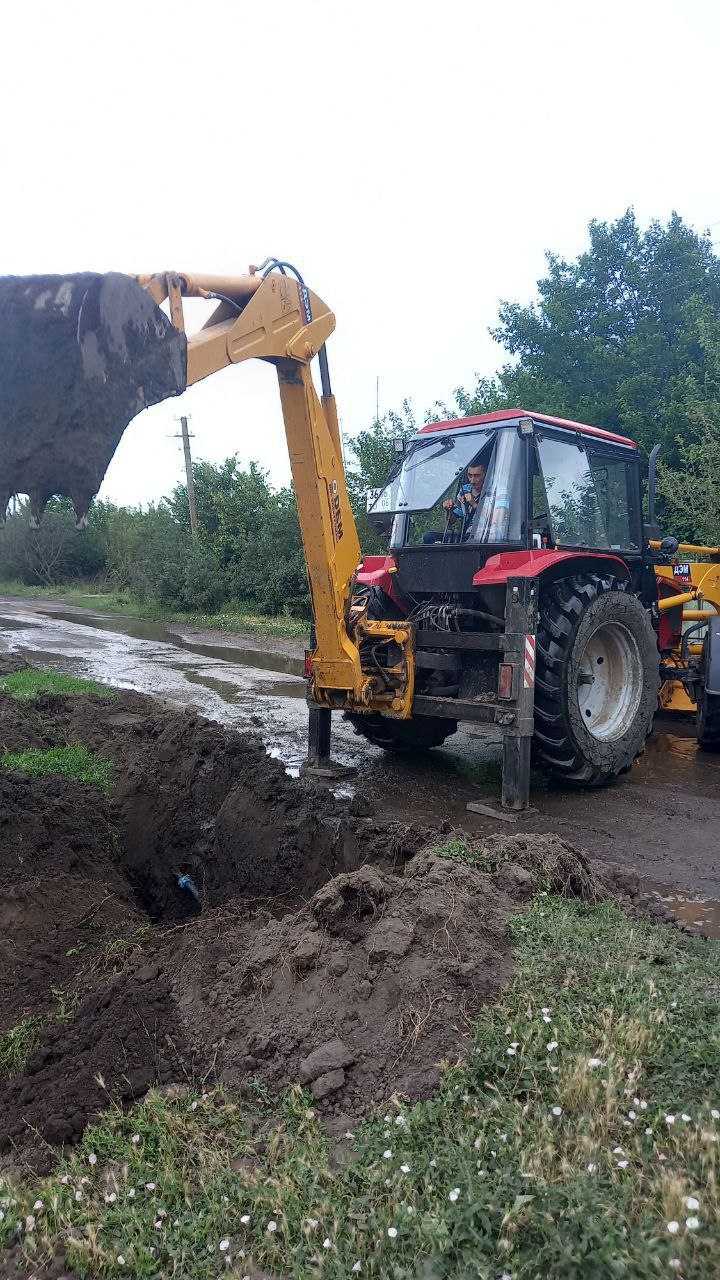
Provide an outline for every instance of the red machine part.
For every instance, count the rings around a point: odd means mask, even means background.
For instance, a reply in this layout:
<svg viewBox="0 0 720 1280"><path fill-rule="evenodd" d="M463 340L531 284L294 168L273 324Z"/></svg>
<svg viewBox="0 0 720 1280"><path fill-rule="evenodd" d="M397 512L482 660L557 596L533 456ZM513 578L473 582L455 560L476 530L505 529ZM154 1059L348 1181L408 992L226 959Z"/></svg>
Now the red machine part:
<svg viewBox="0 0 720 1280"><path fill-rule="evenodd" d="M570 561L585 562L594 568L600 564L607 565L616 576L629 577L628 567L620 557L595 553L579 552L549 549L531 549L529 550L502 552L489 557L485 564L473 577L473 585L477 587L485 586L504 585L509 577L534 577L543 575L557 567ZM585 566L578 563L575 567L579 570Z"/></svg>

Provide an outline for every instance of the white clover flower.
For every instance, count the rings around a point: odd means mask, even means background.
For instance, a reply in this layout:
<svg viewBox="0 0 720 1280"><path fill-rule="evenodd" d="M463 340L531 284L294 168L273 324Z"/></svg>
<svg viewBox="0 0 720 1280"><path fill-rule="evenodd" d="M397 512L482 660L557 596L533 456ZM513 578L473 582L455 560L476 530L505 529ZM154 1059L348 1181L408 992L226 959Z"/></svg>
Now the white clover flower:
<svg viewBox="0 0 720 1280"><path fill-rule="evenodd" d="M474 1147L477 1151L483 1146L483 1140L481 1136L478 1136L474 1142Z"/></svg>
<svg viewBox="0 0 720 1280"><path fill-rule="evenodd" d="M673 1235L679 1231L679 1221L673 1220L667 1223L667 1232Z"/></svg>
<svg viewBox="0 0 720 1280"><path fill-rule="evenodd" d="M590 1162L587 1166L587 1171L591 1174L597 1171L597 1164L594 1162Z"/></svg>
<svg viewBox="0 0 720 1280"><path fill-rule="evenodd" d="M249 1224L251 1220L250 1215L244 1213L240 1219L241 1224L245 1225Z"/></svg>
<svg viewBox="0 0 720 1280"><path fill-rule="evenodd" d="M552 1020L550 1016L544 1013L543 1018L544 1023L549 1024L550 1024Z"/></svg>
<svg viewBox="0 0 720 1280"><path fill-rule="evenodd" d="M32 1232L34 1230L36 1223L36 1218L31 1214L26 1217L25 1222L25 1227L28 1232Z"/></svg>
<svg viewBox="0 0 720 1280"><path fill-rule="evenodd" d="M673 1009L677 1008L677 1002L678 1001L675 1000L671 1001L669 1006L672 1010Z"/></svg>
<svg viewBox="0 0 720 1280"><path fill-rule="evenodd" d="M330 1238L326 1237L323 1242L323 1248L327 1249L331 1247L331 1242Z"/></svg>
<svg viewBox="0 0 720 1280"><path fill-rule="evenodd" d="M712 1118L716 1120L720 1119L720 1110L713 1108L711 1111Z"/></svg>
<svg viewBox="0 0 720 1280"><path fill-rule="evenodd" d="M558 1043L556 1040L552 1040L547 1043L546 1047L548 1051L552 1051L558 1048Z"/></svg>
<svg viewBox="0 0 720 1280"><path fill-rule="evenodd" d="M74 1197L77 1202L81 1201L83 1198L83 1192L79 1189L74 1192Z"/></svg>
<svg viewBox="0 0 720 1280"><path fill-rule="evenodd" d="M395 1125L400 1126L407 1126L407 1118L402 1114L398 1114L395 1119Z"/></svg>
<svg viewBox="0 0 720 1280"><path fill-rule="evenodd" d="M313 1229L318 1226L318 1219L310 1217L306 1220L307 1224Z"/></svg>
<svg viewBox="0 0 720 1280"><path fill-rule="evenodd" d="M162 1229L163 1223L162 1218L158 1218L153 1222L154 1229L158 1230Z"/></svg>
<svg viewBox="0 0 720 1280"><path fill-rule="evenodd" d="M94 1153L90 1153L88 1156L88 1163L93 1167L97 1162L98 1156Z"/></svg>
<svg viewBox="0 0 720 1280"><path fill-rule="evenodd" d="M645 1128L644 1133L648 1136L653 1134L653 1128L649 1126Z"/></svg>
<svg viewBox="0 0 720 1280"><path fill-rule="evenodd" d="M404 1164L400 1166L400 1169L403 1174L406 1174L410 1172L410 1167L408 1164Z"/></svg>
<svg viewBox="0 0 720 1280"><path fill-rule="evenodd" d="M517 1042L511 1042L510 1047L516 1050L519 1046L519 1042L515 1041Z"/></svg>
<svg viewBox="0 0 720 1280"><path fill-rule="evenodd" d="M670 1114L666 1114L664 1118L667 1125L671 1125L675 1123L675 1115Z"/></svg>
<svg viewBox="0 0 720 1280"><path fill-rule="evenodd" d="M693 1196L685 1196L683 1203L688 1210L695 1211L700 1208L700 1204L699 1199Z"/></svg>
<svg viewBox="0 0 720 1280"><path fill-rule="evenodd" d="M66 1173L60 1180L61 1184L65 1185L69 1185L72 1181L71 1177Z"/></svg>
<svg viewBox="0 0 720 1280"><path fill-rule="evenodd" d="M398 1229L392 1226L387 1229L387 1234L389 1238L394 1239L398 1236Z"/></svg>
<svg viewBox="0 0 720 1280"><path fill-rule="evenodd" d="M541 1013L546 1015L550 1013L551 1011L549 1007L542 1007L541 1012Z"/></svg>
<svg viewBox="0 0 720 1280"><path fill-rule="evenodd" d="M437 1160L433 1157L429 1162L429 1166L433 1168L435 1168L437 1164Z"/></svg>
<svg viewBox="0 0 720 1280"><path fill-rule="evenodd" d="M600 1058L592 1057L587 1060L587 1066L592 1069L599 1068L606 1064Z"/></svg>
<svg viewBox="0 0 720 1280"><path fill-rule="evenodd" d="M156 1184L153 1182L149 1182L145 1184L145 1189L151 1192L156 1189Z"/></svg>
<svg viewBox="0 0 720 1280"><path fill-rule="evenodd" d="M415 1211L413 1207L414 1206L408 1205L406 1210L409 1216L413 1216Z"/></svg>
<svg viewBox="0 0 720 1280"><path fill-rule="evenodd" d="M648 1106L648 1104L646 1100L641 1100L639 1104L640 1110L647 1110Z"/></svg>
<svg viewBox="0 0 720 1280"><path fill-rule="evenodd" d="M629 1162L626 1158L617 1162L617 1167L624 1169L628 1167Z"/></svg>
<svg viewBox="0 0 720 1280"><path fill-rule="evenodd" d="M117 1196L115 1192L114 1192L104 1194L104 1200L106 1204L111 1204L116 1202Z"/></svg>
<svg viewBox="0 0 720 1280"><path fill-rule="evenodd" d="M667 1156L663 1153L659 1153L658 1157L659 1161L664 1162L667 1160Z"/></svg>
<svg viewBox="0 0 720 1280"><path fill-rule="evenodd" d="M681 1266L681 1261L677 1258L672 1258L668 1260L668 1265L671 1269L675 1270L679 1270Z"/></svg>
<svg viewBox="0 0 720 1280"><path fill-rule="evenodd" d="M136 1134L132 1135L131 1142L135 1145L139 1144L140 1140L140 1135L136 1133Z"/></svg>
<svg viewBox="0 0 720 1280"><path fill-rule="evenodd" d="M700 1225L699 1219L695 1216L691 1216L686 1218L685 1225L688 1230L697 1230Z"/></svg>
<svg viewBox="0 0 720 1280"><path fill-rule="evenodd" d="M38 1212L42 1210L44 1206L42 1200L39 1199L34 1202L33 1208L34 1212ZM699 1207L696 1205L694 1206L687 1206L690 1207Z"/></svg>
<svg viewBox="0 0 720 1280"><path fill-rule="evenodd" d="M136 1188L132 1186L128 1189L128 1194L129 1198L135 1198L136 1194Z"/></svg>
<svg viewBox="0 0 720 1280"><path fill-rule="evenodd" d="M681 1118L683 1122L687 1123L691 1121L691 1117L690 1115L686 1113L682 1113Z"/></svg>
<svg viewBox="0 0 720 1280"><path fill-rule="evenodd" d="M390 1178L386 1178L385 1181L385 1186L389 1188L392 1184L392 1180Z"/></svg>
<svg viewBox="0 0 720 1280"><path fill-rule="evenodd" d="M637 1118L637 1114L635 1110L631 1110L628 1112L628 1116L631 1121L633 1121Z"/></svg>
<svg viewBox="0 0 720 1280"><path fill-rule="evenodd" d="M360 1260L358 1260L352 1265L351 1271L354 1273L360 1272L362 1269L362 1265Z"/></svg>
<svg viewBox="0 0 720 1280"><path fill-rule="evenodd" d="M383 1154L383 1158L386 1159L391 1159L393 1154L391 1148L390 1150L389 1148L384 1150Z"/></svg>
<svg viewBox="0 0 720 1280"><path fill-rule="evenodd" d="M624 1153L623 1148L619 1146L616 1146L613 1150L613 1154L619 1155L623 1155Z"/></svg>
<svg viewBox="0 0 720 1280"><path fill-rule="evenodd" d="M552 1113L555 1117L559 1117L562 1113L562 1106L553 1106Z"/></svg>
<svg viewBox="0 0 720 1280"><path fill-rule="evenodd" d="M266 1231L272 1234L277 1230L277 1222L274 1220L270 1220L267 1224Z"/></svg>
<svg viewBox="0 0 720 1280"><path fill-rule="evenodd" d="M125 1265L125 1258L122 1254L118 1254L116 1260L118 1264L122 1266Z"/></svg>
<svg viewBox="0 0 720 1280"><path fill-rule="evenodd" d="M228 1238L225 1238L220 1241L219 1246L219 1250L223 1252L228 1251L230 1242Z"/></svg>

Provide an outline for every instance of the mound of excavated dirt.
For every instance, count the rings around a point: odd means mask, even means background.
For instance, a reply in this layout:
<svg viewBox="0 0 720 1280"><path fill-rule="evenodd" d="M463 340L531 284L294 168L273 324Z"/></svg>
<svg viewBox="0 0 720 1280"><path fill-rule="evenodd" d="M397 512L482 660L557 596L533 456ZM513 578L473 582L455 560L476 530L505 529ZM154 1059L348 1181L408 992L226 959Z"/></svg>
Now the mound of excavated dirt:
<svg viewBox="0 0 720 1280"><path fill-rule="evenodd" d="M413 1100L431 1093L442 1062L462 1055L472 1016L500 992L512 969L506 921L539 885L592 900L604 891L584 856L555 836L510 836L470 842L470 864L423 850L437 833L351 817L346 804L313 783L291 780L252 735L234 733L192 714L173 712L138 694L121 694L114 703L95 697L44 697L26 706L0 694L0 741L15 745L39 736L43 745L82 742L112 761L113 796L62 779L0 772L0 1035L29 1013L48 1019L39 1045L18 1077L0 1084L0 1161L48 1163L51 1147L76 1141L86 1123L113 1098L130 1102L156 1082L181 1081L211 1070L233 1090L259 1079L275 1092L298 1080L310 1089L330 1121L359 1114L393 1092ZM201 901L178 885L179 875L191 875Z"/></svg>

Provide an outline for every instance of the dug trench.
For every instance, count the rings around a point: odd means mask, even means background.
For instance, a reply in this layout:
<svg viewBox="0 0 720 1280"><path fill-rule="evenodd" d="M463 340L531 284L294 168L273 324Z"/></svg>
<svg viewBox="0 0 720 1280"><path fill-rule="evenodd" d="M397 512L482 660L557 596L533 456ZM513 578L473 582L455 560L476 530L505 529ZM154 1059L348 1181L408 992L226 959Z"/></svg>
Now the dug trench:
<svg viewBox="0 0 720 1280"><path fill-rule="evenodd" d="M240 1096L264 1088L276 1094L295 1081L307 1087L330 1128L339 1131L393 1093L414 1101L434 1092L443 1063L461 1058L474 1014L503 989L513 966L507 922L539 887L592 901L610 896L637 900L637 876L596 863L555 835L480 838L377 820L359 797L349 804L311 780L292 780L255 738L129 692L104 697L43 695L23 704L0 692L0 746L11 752L80 742L111 762L109 791L49 774L0 769L0 1040L19 1026L33 1027L37 1042L26 1062L0 1076L0 1167L45 1169L113 1099L128 1105L154 1085L171 1090L216 1079Z"/></svg>

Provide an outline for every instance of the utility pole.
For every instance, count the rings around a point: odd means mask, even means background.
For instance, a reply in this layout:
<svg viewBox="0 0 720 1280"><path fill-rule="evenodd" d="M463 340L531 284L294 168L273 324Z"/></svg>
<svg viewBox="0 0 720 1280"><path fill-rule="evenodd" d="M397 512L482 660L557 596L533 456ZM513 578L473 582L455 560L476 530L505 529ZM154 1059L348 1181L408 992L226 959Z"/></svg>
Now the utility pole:
<svg viewBox="0 0 720 1280"><path fill-rule="evenodd" d="M183 445L191 531L194 537L197 533L197 515L190 443L191 437L188 430L188 420L186 416L181 416L179 420L181 425L181 434L174 437L182 440Z"/></svg>

